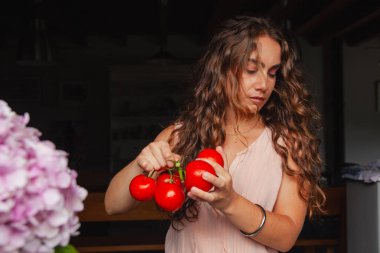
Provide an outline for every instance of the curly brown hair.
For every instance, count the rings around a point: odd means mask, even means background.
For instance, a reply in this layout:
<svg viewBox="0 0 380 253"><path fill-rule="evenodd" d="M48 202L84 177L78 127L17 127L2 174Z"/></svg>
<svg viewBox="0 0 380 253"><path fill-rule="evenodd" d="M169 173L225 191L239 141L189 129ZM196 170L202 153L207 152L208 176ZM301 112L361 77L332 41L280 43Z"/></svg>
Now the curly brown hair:
<svg viewBox="0 0 380 253"><path fill-rule="evenodd" d="M265 124L272 132L272 142L277 153L281 156L283 169L288 175L298 175L299 194L308 204L309 216L321 212L325 197L319 185L319 181L321 174L321 159L319 153L320 140L316 137L320 127L319 120L319 114L312 102L309 94L303 84L302 72L296 62L296 52L286 38L281 29L267 19L247 16L238 16L224 22L210 42L207 50L196 66L193 77L195 88L193 96L175 122L179 126L173 131L170 141L174 141L174 134L178 142L174 143L173 151L181 155L185 164L194 159L201 149L208 147L214 148L219 145L223 145L226 137L224 126L226 106L231 106L238 115L244 115L243 107L239 102L238 92L240 87L239 79L251 53L257 48L257 41L260 36L266 35L278 42L281 47L281 67L277 74L275 87L267 103L259 112ZM198 208L195 201L188 198L184 206L172 216L173 221L194 220L198 214ZM299 171L292 170L286 162L289 155L299 167ZM230 85L232 93L229 97L226 92L226 85ZM286 145L281 145L280 139Z"/></svg>

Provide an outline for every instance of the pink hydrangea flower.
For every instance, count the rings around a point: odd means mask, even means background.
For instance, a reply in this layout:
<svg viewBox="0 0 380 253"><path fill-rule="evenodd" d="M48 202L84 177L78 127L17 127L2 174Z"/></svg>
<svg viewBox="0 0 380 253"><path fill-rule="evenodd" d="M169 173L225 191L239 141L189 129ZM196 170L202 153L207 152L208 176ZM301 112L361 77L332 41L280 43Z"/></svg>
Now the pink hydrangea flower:
<svg viewBox="0 0 380 253"><path fill-rule="evenodd" d="M29 119L29 114L21 116L12 111L5 101L0 100L0 252L5 253L23 252L28 253L53 253L56 246L64 246L69 243L70 237L78 234L79 222L77 212L83 210L83 202L87 195L87 191L76 183L77 173L68 167L67 153L56 149L52 142L40 140L40 132L36 129L27 126Z"/></svg>

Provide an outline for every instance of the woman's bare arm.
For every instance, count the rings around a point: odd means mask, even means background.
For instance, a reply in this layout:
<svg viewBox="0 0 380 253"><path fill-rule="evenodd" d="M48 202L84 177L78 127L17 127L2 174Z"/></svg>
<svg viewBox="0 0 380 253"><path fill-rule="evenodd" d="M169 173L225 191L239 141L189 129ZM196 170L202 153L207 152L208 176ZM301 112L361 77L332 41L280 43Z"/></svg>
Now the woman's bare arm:
<svg viewBox="0 0 380 253"><path fill-rule="evenodd" d="M298 237L303 225L307 210L307 202L299 196L297 177L288 175L284 172L280 188L274 208L272 212L266 210L266 220L262 229L258 235L250 238L262 244L283 252L288 251L294 244ZM223 212L230 221L236 228L249 233L257 230L262 222L263 216L262 210L256 205L234 191L232 184L232 178L228 171L212 161L208 161L213 165L218 176L217 177L209 173L204 173L203 178L211 183L215 186L215 190L210 192L205 192L194 187L189 191L188 196L199 201L206 201L215 208ZM299 169L290 157L287 164L293 169L297 170ZM217 150L223 153L219 146Z"/></svg>
<svg viewBox="0 0 380 253"><path fill-rule="evenodd" d="M162 167L169 166L167 167L173 166L173 156L176 156L171 151L168 141L172 131L173 131L173 127L168 127L159 134L152 143L148 144L135 159L120 171L112 178L105 195L105 209L108 214L115 214L127 212L139 203L130 194L129 189L129 185L131 181L135 176L144 172L145 171L157 170Z"/></svg>

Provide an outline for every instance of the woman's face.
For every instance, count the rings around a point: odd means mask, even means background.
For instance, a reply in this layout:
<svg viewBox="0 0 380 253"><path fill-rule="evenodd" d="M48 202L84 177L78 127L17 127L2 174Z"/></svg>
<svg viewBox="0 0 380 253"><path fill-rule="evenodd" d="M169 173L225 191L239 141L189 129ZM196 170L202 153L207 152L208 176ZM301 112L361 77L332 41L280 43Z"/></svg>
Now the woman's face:
<svg viewBox="0 0 380 253"><path fill-rule="evenodd" d="M277 71L279 71L281 62L281 48L278 42L266 35L265 35L258 38L257 43L257 48L251 54L245 67L242 72L240 80L240 86L239 99L241 104L248 109L249 112L256 113L260 111L268 100L274 88L276 81Z"/></svg>

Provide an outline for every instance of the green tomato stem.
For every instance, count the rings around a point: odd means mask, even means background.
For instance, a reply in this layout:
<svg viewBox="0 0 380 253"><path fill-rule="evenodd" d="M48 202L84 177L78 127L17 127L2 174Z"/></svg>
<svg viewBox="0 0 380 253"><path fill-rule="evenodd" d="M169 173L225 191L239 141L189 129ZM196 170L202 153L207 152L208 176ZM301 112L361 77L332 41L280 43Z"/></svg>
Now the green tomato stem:
<svg viewBox="0 0 380 253"><path fill-rule="evenodd" d="M177 168L180 178L181 183L185 182L184 181L184 170L182 169L180 161L176 161L175 166Z"/></svg>
<svg viewBox="0 0 380 253"><path fill-rule="evenodd" d="M182 168L180 166L178 172L179 170L179 173L180 179L183 184L184 181L184 172Z"/></svg>
<svg viewBox="0 0 380 253"><path fill-rule="evenodd" d="M155 172L154 168L153 170L148 173L148 177L151 177L149 178L153 177L153 176Z"/></svg>
<svg viewBox="0 0 380 253"><path fill-rule="evenodd" d="M173 168L169 169L168 170L170 177L170 183L171 183L175 182L173 180L173 176L172 169Z"/></svg>

